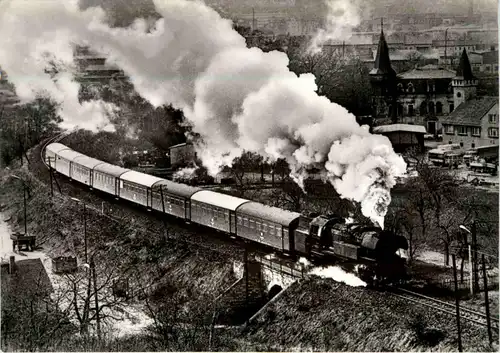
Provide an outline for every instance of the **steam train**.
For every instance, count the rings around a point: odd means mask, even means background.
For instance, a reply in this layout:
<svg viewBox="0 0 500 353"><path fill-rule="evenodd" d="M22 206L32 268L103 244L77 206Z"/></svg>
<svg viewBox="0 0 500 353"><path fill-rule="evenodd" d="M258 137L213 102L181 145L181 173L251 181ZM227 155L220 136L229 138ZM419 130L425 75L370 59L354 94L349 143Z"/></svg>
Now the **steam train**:
<svg viewBox="0 0 500 353"><path fill-rule="evenodd" d="M120 199L126 200L153 210L253 242L294 258L305 257L309 259L332 258L354 265L362 279L369 283L398 281L405 276L405 260L397 254L398 250L409 248L405 237L374 227L368 227L357 224L348 224L342 217L319 215L313 218L274 207L270 207L256 202L179 183L124 168L100 161L77 152L60 143L51 143L46 147L45 154L47 165L57 172L71 179Z"/></svg>

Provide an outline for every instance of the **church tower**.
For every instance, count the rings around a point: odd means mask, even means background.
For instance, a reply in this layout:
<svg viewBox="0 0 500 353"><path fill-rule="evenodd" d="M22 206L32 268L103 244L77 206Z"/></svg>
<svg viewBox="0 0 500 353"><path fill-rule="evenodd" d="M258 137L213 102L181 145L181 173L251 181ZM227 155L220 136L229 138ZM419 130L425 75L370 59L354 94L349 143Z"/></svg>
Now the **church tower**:
<svg viewBox="0 0 500 353"><path fill-rule="evenodd" d="M452 82L454 94L454 104L455 108L459 106L462 103L476 96L476 93L478 82L477 78L473 75L470 63L465 49L464 49L461 56L458 68L457 67L456 75L453 79Z"/></svg>
<svg viewBox="0 0 500 353"><path fill-rule="evenodd" d="M390 62L388 45L385 39L384 33L382 27L374 67L369 74L373 93L372 100L372 104L374 112L374 117L384 115L386 111L390 117L395 120L397 116L396 101L396 73L392 67Z"/></svg>

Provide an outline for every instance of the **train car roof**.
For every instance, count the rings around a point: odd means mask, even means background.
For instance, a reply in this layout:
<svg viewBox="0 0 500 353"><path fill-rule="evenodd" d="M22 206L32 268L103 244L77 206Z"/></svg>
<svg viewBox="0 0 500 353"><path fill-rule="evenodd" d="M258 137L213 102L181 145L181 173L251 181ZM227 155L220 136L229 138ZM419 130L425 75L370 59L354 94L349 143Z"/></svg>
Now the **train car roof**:
<svg viewBox="0 0 500 353"><path fill-rule="evenodd" d="M50 151L50 152L57 153L62 150L66 149L70 149L70 148L60 143L52 143L48 145L47 145L46 149Z"/></svg>
<svg viewBox="0 0 500 353"><path fill-rule="evenodd" d="M130 170L120 175L120 180L126 181L145 186L150 188L162 184L167 184L167 180L160 178L147 174L131 170Z"/></svg>
<svg viewBox="0 0 500 353"><path fill-rule="evenodd" d="M256 202L251 201L238 207L237 211L239 214L243 214L252 216L271 221L280 224L284 226L289 226L291 222L299 218L301 214L285 210L276 207L272 207Z"/></svg>
<svg viewBox="0 0 500 353"><path fill-rule="evenodd" d="M239 198L232 196L211 191L206 190L202 190L197 192L192 195L191 200L200 202L234 211L240 206L245 203L250 201L245 199Z"/></svg>
<svg viewBox="0 0 500 353"><path fill-rule="evenodd" d="M164 188L163 186L163 192L177 196L180 196L184 198L189 198L194 194L203 189L179 183L173 182L168 180L167 179L166 184L161 184L165 186Z"/></svg>
<svg viewBox="0 0 500 353"><path fill-rule="evenodd" d="M76 158L82 156L86 156L69 148L67 149L63 149L56 153L59 157L61 157L70 161L72 161Z"/></svg>
<svg viewBox="0 0 500 353"><path fill-rule="evenodd" d="M72 161L75 163L77 163L86 167L90 169L92 169L96 166L105 162L85 155L82 155L77 157Z"/></svg>
<svg viewBox="0 0 500 353"><path fill-rule="evenodd" d="M122 167L107 163L104 162L104 163L96 165L94 168L95 171L101 172L110 175L114 177L118 177L131 170Z"/></svg>

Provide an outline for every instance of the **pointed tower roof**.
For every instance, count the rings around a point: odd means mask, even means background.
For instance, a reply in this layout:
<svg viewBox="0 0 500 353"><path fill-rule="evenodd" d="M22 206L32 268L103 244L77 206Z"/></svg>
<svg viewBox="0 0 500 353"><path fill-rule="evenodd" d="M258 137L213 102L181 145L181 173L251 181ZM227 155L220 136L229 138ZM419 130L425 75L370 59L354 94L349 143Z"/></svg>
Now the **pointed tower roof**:
<svg viewBox="0 0 500 353"><path fill-rule="evenodd" d="M476 79L473 74L468 56L466 52L466 49L464 47L460 60L459 65L456 72L456 77L467 81L474 80Z"/></svg>
<svg viewBox="0 0 500 353"><path fill-rule="evenodd" d="M371 75L382 75L380 74L389 75L396 75L395 71L392 69L389 56L389 51L387 43L385 39L384 33L382 28L377 51L374 68L370 72Z"/></svg>

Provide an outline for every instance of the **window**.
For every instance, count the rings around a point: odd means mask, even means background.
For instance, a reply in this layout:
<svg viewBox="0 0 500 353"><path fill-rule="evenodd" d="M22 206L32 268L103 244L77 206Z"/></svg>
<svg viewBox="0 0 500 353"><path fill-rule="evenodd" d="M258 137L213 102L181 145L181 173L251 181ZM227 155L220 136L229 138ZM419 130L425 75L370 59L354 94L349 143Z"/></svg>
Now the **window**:
<svg viewBox="0 0 500 353"><path fill-rule="evenodd" d="M454 108L454 104L453 103L449 105L449 109L450 113L453 112Z"/></svg>
<svg viewBox="0 0 500 353"><path fill-rule="evenodd" d="M442 112L443 104L441 102L437 102L436 105L436 114L442 114Z"/></svg>
<svg viewBox="0 0 500 353"><path fill-rule="evenodd" d="M498 137L498 128L489 128L488 131L488 136L491 137Z"/></svg>
<svg viewBox="0 0 500 353"><path fill-rule="evenodd" d="M414 91L414 87L412 83L410 83L409 82L408 87L407 89L409 93L414 93L415 89Z"/></svg>
<svg viewBox="0 0 500 353"><path fill-rule="evenodd" d="M409 116L413 116L414 114L414 109L413 105L409 105L408 108L408 114Z"/></svg>
<svg viewBox="0 0 500 353"><path fill-rule="evenodd" d="M463 126L459 126L458 129L458 134L461 135L467 135L467 127Z"/></svg>
<svg viewBox="0 0 500 353"><path fill-rule="evenodd" d="M475 136L480 136L480 131L482 130L478 127L473 127L472 130L472 135Z"/></svg>
<svg viewBox="0 0 500 353"><path fill-rule="evenodd" d="M422 102L420 106L420 115L425 115L427 112L427 106L426 102Z"/></svg>
<svg viewBox="0 0 500 353"><path fill-rule="evenodd" d="M461 92L457 92L456 95L459 99L461 96Z"/></svg>
<svg viewBox="0 0 500 353"><path fill-rule="evenodd" d="M398 93L399 92L404 92L403 84L401 83L397 84Z"/></svg>
<svg viewBox="0 0 500 353"><path fill-rule="evenodd" d="M398 104L397 108L397 112L398 116L403 116L403 111L404 109L402 104Z"/></svg>
<svg viewBox="0 0 500 353"><path fill-rule="evenodd" d="M472 143L471 146L471 148L475 148L475 143Z"/></svg>
<svg viewBox="0 0 500 353"><path fill-rule="evenodd" d="M454 129L453 125L445 125L445 133L448 134L454 134Z"/></svg>
<svg viewBox="0 0 500 353"><path fill-rule="evenodd" d="M429 102L429 108L428 106L429 112L429 113L433 115L434 113L435 115L435 107L434 102Z"/></svg>
<svg viewBox="0 0 500 353"><path fill-rule="evenodd" d="M492 122L493 124L497 122L498 121L497 118L497 114L489 114L488 117L488 121L491 125Z"/></svg>

